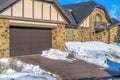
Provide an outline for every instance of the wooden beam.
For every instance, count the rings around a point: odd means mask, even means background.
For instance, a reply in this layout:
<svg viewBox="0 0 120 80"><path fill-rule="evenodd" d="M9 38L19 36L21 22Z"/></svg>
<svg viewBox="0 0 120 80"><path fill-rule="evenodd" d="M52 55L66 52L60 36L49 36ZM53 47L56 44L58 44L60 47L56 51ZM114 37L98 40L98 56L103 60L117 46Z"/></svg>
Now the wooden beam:
<svg viewBox="0 0 120 80"><path fill-rule="evenodd" d="M32 17L34 20L34 0L32 0Z"/></svg>
<svg viewBox="0 0 120 80"><path fill-rule="evenodd" d="M24 19L24 0L22 0L22 7L23 5L22 10L22 16Z"/></svg>
<svg viewBox="0 0 120 80"><path fill-rule="evenodd" d="M11 26L24 27L35 27L48 28L56 28L56 26L52 26L54 25L50 26L52 25L41 25L35 24L31 24L21 23L23 24L19 23L16 23L10 22L10 26Z"/></svg>
<svg viewBox="0 0 120 80"><path fill-rule="evenodd" d="M48 23L59 24L68 24L66 22L60 21L54 21L50 20L52 21L48 20L38 19L26 18L20 17L16 17L10 16L0 15L0 18L4 18L14 20L27 21L40 22Z"/></svg>

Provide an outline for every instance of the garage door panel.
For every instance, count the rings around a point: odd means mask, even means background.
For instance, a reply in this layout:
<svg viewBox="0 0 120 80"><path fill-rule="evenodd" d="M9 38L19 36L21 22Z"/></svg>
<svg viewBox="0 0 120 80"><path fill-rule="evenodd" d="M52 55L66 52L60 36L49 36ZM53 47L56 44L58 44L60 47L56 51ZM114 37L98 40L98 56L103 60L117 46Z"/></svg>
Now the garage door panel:
<svg viewBox="0 0 120 80"><path fill-rule="evenodd" d="M22 28L18 27L11 27L10 30L10 46L11 56L18 56L25 55L36 54L40 54L41 52L41 51L51 48L51 31L50 29L36 28L26 28L20 27Z"/></svg>

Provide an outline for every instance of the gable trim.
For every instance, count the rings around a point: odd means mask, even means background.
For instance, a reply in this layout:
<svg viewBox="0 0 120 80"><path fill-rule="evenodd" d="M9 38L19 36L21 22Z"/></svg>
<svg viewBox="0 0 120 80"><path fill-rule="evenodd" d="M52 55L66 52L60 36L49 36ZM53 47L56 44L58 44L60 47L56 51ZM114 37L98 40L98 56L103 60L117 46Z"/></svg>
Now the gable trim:
<svg viewBox="0 0 120 80"><path fill-rule="evenodd" d="M0 15L0 18L2 18L14 20L26 21L39 22L49 23L58 24L68 24L66 22L60 21L56 21L50 20L52 21L48 20L38 19L26 18L18 17L6 16Z"/></svg>

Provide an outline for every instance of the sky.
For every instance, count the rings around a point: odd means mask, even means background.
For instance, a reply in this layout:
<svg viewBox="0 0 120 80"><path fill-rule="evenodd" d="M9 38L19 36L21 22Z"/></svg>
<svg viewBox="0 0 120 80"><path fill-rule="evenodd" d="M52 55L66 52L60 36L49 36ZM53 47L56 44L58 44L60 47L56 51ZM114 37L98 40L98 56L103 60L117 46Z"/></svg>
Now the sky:
<svg viewBox="0 0 120 80"><path fill-rule="evenodd" d="M89 1L93 1L105 7L105 8L109 14L111 18L115 18L119 20L120 20L120 0L58 0L58 2L62 5L71 4L76 3Z"/></svg>
<svg viewBox="0 0 120 80"><path fill-rule="evenodd" d="M58 2L62 5L70 4L82 2L90 1L94 1L99 4L100 4L105 7L107 11L111 17L111 18L115 18L119 20L120 20L120 0L58 0ZM0 4L1 3L5 1L7 0L0 0Z"/></svg>

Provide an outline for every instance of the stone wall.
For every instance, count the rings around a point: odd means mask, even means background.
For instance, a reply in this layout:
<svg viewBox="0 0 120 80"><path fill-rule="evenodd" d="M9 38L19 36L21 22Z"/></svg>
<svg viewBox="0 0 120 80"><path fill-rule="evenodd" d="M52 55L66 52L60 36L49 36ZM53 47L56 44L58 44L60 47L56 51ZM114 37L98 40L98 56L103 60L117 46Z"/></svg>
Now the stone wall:
<svg viewBox="0 0 120 80"><path fill-rule="evenodd" d="M104 22L108 24L109 24L111 23L107 20L109 19L106 19L106 14L103 9L99 8L95 8L91 14L90 15L89 17L90 21L89 19L90 23L89 21L90 26L88 27L84 27L80 26L77 28L66 28L64 24L58 24L58 27L57 28L52 30L52 46L53 48L57 48L61 50L64 50L64 44L65 42L74 41L86 42L87 41L98 41L106 43L115 42L116 42L116 38L118 29L118 26L111 28L110 31L107 29L97 32L94 27L94 18L96 14L97 14L101 15L102 19L102 22Z"/></svg>
<svg viewBox="0 0 120 80"><path fill-rule="evenodd" d="M9 47L9 20L5 19L0 19L0 58L9 57L9 50L10 52Z"/></svg>
<svg viewBox="0 0 120 80"><path fill-rule="evenodd" d="M65 30L65 25L63 24L58 24L57 28L56 29L52 29L52 48L57 48L61 50L64 50L65 48L64 43L66 42L65 35L66 37Z"/></svg>
<svg viewBox="0 0 120 80"><path fill-rule="evenodd" d="M119 26L116 26L110 29L110 42L112 43L117 42L117 38Z"/></svg>

